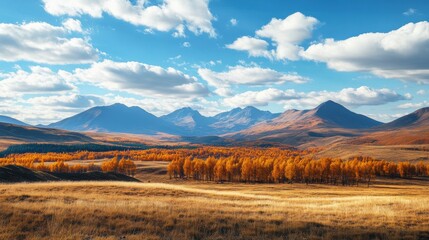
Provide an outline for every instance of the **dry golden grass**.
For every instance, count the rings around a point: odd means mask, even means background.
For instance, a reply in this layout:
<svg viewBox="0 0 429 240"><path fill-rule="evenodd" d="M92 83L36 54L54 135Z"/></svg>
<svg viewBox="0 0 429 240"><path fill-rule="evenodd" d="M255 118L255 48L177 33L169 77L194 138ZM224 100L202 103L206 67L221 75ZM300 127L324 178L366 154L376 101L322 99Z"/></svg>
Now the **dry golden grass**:
<svg viewBox="0 0 429 240"><path fill-rule="evenodd" d="M428 149L429 145L425 144L419 145L388 145L384 146L370 145L357 145L345 144L341 143L339 144L333 144L328 147L319 153L314 156L317 157L330 157L347 159L348 158L358 156L370 156L376 159L382 160L386 160L395 162L406 161L414 162L415 163L421 161L428 163L429 161L429 151L421 149Z"/></svg>
<svg viewBox="0 0 429 240"><path fill-rule="evenodd" d="M380 182L374 187L342 187L322 185L282 184L267 185L197 183L182 181L174 183L67 182L6 184L0 184L0 239L245 239L429 239L429 184L424 181L413 181L395 180L394 184L384 185Z"/></svg>

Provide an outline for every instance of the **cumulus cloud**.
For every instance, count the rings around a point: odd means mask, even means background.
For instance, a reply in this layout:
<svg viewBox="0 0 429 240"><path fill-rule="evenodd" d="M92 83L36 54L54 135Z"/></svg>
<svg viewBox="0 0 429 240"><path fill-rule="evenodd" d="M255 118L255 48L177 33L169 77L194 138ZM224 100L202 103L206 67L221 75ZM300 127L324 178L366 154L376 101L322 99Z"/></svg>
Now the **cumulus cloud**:
<svg viewBox="0 0 429 240"><path fill-rule="evenodd" d="M420 95L425 95L427 92L426 91L422 89L422 90L417 91L417 94Z"/></svg>
<svg viewBox="0 0 429 240"><path fill-rule="evenodd" d="M20 69L15 72L8 73L0 75L0 91L4 93L14 93L18 94L33 93L49 93L63 91L67 91L74 90L75 86L69 81L71 75L67 72L63 71L54 72L50 69L45 67L36 66L32 66L28 72Z"/></svg>
<svg viewBox="0 0 429 240"><path fill-rule="evenodd" d="M95 106L104 105L104 99L100 97L91 95L66 94L68 95L64 95L46 96L36 97L28 99L28 103L39 105L49 106L54 107L77 108L87 108Z"/></svg>
<svg viewBox="0 0 429 240"><path fill-rule="evenodd" d="M399 105L398 108L403 109L417 109L425 107L429 107L429 102L427 101L422 101L424 102L414 103L407 103Z"/></svg>
<svg viewBox="0 0 429 240"><path fill-rule="evenodd" d="M238 24L238 20L234 18L230 19L230 22L232 26L236 26Z"/></svg>
<svg viewBox="0 0 429 240"><path fill-rule="evenodd" d="M248 52L249 56L256 57L264 57L272 59L273 53L267 50L269 43L264 40L247 36L243 36L235 40L233 43L226 45L227 48L240 51L244 51Z"/></svg>
<svg viewBox="0 0 429 240"><path fill-rule="evenodd" d="M353 71L369 72L380 77L398 79L428 84L429 80L429 22L425 22L411 23L407 24L396 30L385 33L367 33L363 34L343 40L337 41L333 39L326 39L323 43L313 44L307 50L303 51L301 55L310 60L325 62L329 68L339 71L344 71L348 72Z"/></svg>
<svg viewBox="0 0 429 240"><path fill-rule="evenodd" d="M77 33L82 32L79 20L67 19L62 26L54 26L44 22L35 22L19 24L12 24L0 23L0 44L1 48L0 55L0 60L9 62L20 61L27 61L50 64L77 64L95 62L98 58L98 51L84 38L68 37L71 32Z"/></svg>
<svg viewBox="0 0 429 240"><path fill-rule="evenodd" d="M366 86L362 86L358 88L345 88L338 92L320 91L314 91L306 93L302 92L296 92L293 90L282 90L271 88L261 91L249 91L224 99L224 101L227 105L234 106L245 106L250 105L261 106L265 106L271 103L279 103L285 106L285 108L309 108L314 107L325 101L332 100L341 104L354 107L366 105L378 105L409 99L412 97L406 94L402 95L397 93L389 89L373 89Z"/></svg>
<svg viewBox="0 0 429 240"><path fill-rule="evenodd" d="M299 12L297 12L289 16L284 19L279 19L273 18L271 22L261 28L260 30L256 31L256 35L262 37L271 39L277 46L276 53L276 58L280 59L299 60L299 52L303 49L299 45L302 41L311 37L312 32L315 26L318 22L317 18L306 16Z"/></svg>
<svg viewBox="0 0 429 240"><path fill-rule="evenodd" d="M284 73L268 68L262 68L258 66L239 66L229 67L228 71L222 72L215 72L209 69L204 68L198 69L198 73L201 77L203 79L207 81L209 85L213 86L219 89L218 93L226 92L231 85L239 85L258 86L278 84L282 84L287 82L302 83L308 81L308 79L299 75L296 73Z"/></svg>
<svg viewBox="0 0 429 240"><path fill-rule="evenodd" d="M254 106L267 106L269 103L283 101L291 99L296 99L300 95L293 90L287 90L285 91L273 88L269 88L261 91L249 91L224 99L224 103L229 106L237 107Z"/></svg>
<svg viewBox="0 0 429 240"><path fill-rule="evenodd" d="M278 19L274 18L266 25L256 31L256 37L249 37L247 36L239 38L232 43L226 46L228 48L240 51L247 51L251 57L266 57L271 59L274 58L280 60L297 60L301 58L299 54L303 49L299 44L303 41L311 37L313 31L318 22L316 18L305 15L299 12L293 13L295 14L290 15L284 19ZM268 49L269 45L268 42L258 38L264 38L269 39L276 48L272 50Z"/></svg>
<svg viewBox="0 0 429 240"><path fill-rule="evenodd" d="M179 97L190 98L204 96L208 95L209 92L205 86L197 81L197 79L172 68L164 68L137 62L116 62L109 60L105 60L101 62L93 63L89 68L83 69L76 69L74 73L74 77L81 81L90 83L109 90L118 91L124 91L136 94L169 97Z"/></svg>
<svg viewBox="0 0 429 240"><path fill-rule="evenodd" d="M78 20L69 18L63 22L63 26L67 29L72 32L83 32L81 24L82 23Z"/></svg>
<svg viewBox="0 0 429 240"><path fill-rule="evenodd" d="M165 0L158 4L149 5L149 1L139 0L134 4L128 0L94 0L90 1L84 0L62 1L54 0L43 0L45 12L57 16L64 15L73 16L88 15L95 18L101 18L104 13L123 21L139 26L144 26L152 30L153 29L164 32L174 30L178 33L178 37L182 35L185 27L190 31L196 34L206 33L213 37L217 36L212 25L214 18L209 9L209 0Z"/></svg>

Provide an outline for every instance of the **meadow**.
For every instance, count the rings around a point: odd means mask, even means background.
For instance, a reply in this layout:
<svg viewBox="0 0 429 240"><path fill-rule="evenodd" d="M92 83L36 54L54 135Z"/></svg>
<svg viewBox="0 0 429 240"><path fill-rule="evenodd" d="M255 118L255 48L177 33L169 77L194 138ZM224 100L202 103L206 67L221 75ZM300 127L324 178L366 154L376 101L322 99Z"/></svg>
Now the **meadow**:
<svg viewBox="0 0 429 240"><path fill-rule="evenodd" d="M364 158L358 158L348 161L321 159L311 159L319 150L301 151L284 149L230 148L195 148L191 149L154 149L122 152L118 151L99 153L92 152L29 154L16 154L0 159L3 164L19 164L36 169L64 165L54 171L72 171L90 165L87 170L108 168L125 159L133 162L135 168L132 174L141 183L111 182L59 182L0 184L0 239L206 239L429 239L429 179L421 169L429 170L426 164L408 165L404 163L392 163ZM274 178L252 178L248 181L240 181L246 161L251 162L255 173L272 175L277 166L283 166L285 181L278 181ZM346 184L333 182L334 165L345 177L349 173L363 177L360 185L357 181ZM218 176L219 169L227 169L229 161L240 169L238 179L232 175L232 182ZM365 175L361 175L365 169L372 169L371 185L366 184ZM207 164L203 175L199 175L194 165L200 162ZM318 173L318 177L310 181L304 181L306 169L310 169L311 176ZM404 166L414 171L412 176L400 174ZM318 169L329 169L326 176L320 171L312 172ZM395 170L394 174L385 174L391 167ZM289 176L293 171L304 175ZM210 178L209 168L213 170L214 178ZM267 168L268 172L257 170ZM192 172L185 166L191 166Z"/></svg>
<svg viewBox="0 0 429 240"><path fill-rule="evenodd" d="M287 185L190 183L181 181L174 183L130 183L108 182L70 182L28 183L8 185L0 185L0 239L286 239L425 239L429 237L429 185L425 182L404 185L399 182L386 185L381 183L373 188L293 184Z"/></svg>
<svg viewBox="0 0 429 240"><path fill-rule="evenodd" d="M429 182L424 179L409 180L379 178L369 188L365 186L336 186L323 184L261 184L227 183L219 184L212 182L170 179L165 171L166 162L138 162L136 175L143 183L101 182L63 182L0 184L0 239L286 239L429 239Z"/></svg>

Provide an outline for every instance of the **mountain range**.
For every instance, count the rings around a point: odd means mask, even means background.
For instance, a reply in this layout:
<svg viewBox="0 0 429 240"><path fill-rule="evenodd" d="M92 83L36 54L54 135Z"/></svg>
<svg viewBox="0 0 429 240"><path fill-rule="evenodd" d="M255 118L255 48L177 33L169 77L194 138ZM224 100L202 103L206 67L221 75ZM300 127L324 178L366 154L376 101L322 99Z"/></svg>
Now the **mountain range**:
<svg viewBox="0 0 429 240"><path fill-rule="evenodd" d="M257 139L267 140L295 145L307 142L311 139L320 138L324 138L336 136L351 136L358 135L361 130L368 129L382 125L382 123L363 115L354 113L343 106L332 101L328 101L311 110L290 110L286 111L276 118L266 122L260 123L242 131L225 135L237 139L242 139L253 140Z"/></svg>
<svg viewBox="0 0 429 240"><path fill-rule="evenodd" d="M152 114L139 107L131 107L121 104L94 107L65 119L40 128L32 127L15 119L4 117L0 119L11 123L0 123L0 137L12 136L17 139L25 139L26 135L34 137L26 137L32 141L40 141L46 138L53 140L62 135L69 137L69 140L88 140L81 134L68 131L87 132L118 133L125 133L151 135L166 135L182 136L182 140L188 140L192 142L212 142L221 143L225 141L232 142L264 141L273 142L295 146L310 146L337 140L342 138L351 139L351 143L364 144L369 143L392 144L399 144L404 141L408 143L429 143L429 137L425 133L429 133L429 108L424 108L389 123L384 124L366 116L352 112L343 106L332 101L327 101L313 109L305 110L288 110L280 114L267 111L262 111L254 107L237 108L211 116L204 116L197 111L188 107L176 110L169 114L159 117ZM320 142L315 144L315 140Z"/></svg>
<svg viewBox="0 0 429 240"><path fill-rule="evenodd" d="M112 105L95 107L73 116L52 124L47 125L48 128L55 128L73 131L88 131L105 132L128 133L153 135L157 133L179 134L184 133L181 128L174 127L174 125L161 119L139 107L128 107L123 104L116 103Z"/></svg>
<svg viewBox="0 0 429 240"><path fill-rule="evenodd" d="M153 135L161 133L184 136L200 136L217 135L245 129L257 123L275 118L279 114L274 114L267 111L262 111L254 107L238 108L210 117L203 116L199 112L188 107L177 110L169 114L159 117L152 114L139 107L128 107L122 104L115 104L108 106L95 107L78 114L55 123L47 125L48 128L55 128L73 131L85 131L108 132L123 133L144 134Z"/></svg>
<svg viewBox="0 0 429 240"><path fill-rule="evenodd" d="M268 111L262 111L254 107L249 106L244 108L235 108L229 111L220 113L211 117L202 116L199 112L188 107L177 110L169 114L160 117L161 119L177 126L185 129L187 133L186 136L197 136L220 135L225 133L239 131L247 128L257 123L273 119L280 114L275 114Z"/></svg>

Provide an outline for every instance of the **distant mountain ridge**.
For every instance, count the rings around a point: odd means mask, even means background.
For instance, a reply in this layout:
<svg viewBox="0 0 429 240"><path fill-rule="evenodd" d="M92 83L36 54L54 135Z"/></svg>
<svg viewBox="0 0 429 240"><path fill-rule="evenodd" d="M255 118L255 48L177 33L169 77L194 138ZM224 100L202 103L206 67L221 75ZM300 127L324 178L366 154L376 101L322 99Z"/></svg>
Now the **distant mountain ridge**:
<svg viewBox="0 0 429 240"><path fill-rule="evenodd" d="M9 140L29 142L58 142L83 141L89 142L94 140L84 134L70 132L62 130L79 131L89 131L111 133L124 133L154 135L159 134L175 141L214 144L234 144L258 142L263 143L269 142L277 144L285 144L304 147L319 146L334 141L340 141L344 140L354 144L416 144L429 143L429 108L423 108L393 121L385 124L360 114L354 113L343 106L332 101L327 101L312 109L306 110L288 110L280 114L260 110L254 107L236 108L218 114L214 116L205 116L190 107L181 108L161 117L156 116L139 107L131 107L121 104L94 107L70 117L42 128L5 123L0 123L0 138L7 142ZM6 117L5 121L14 121ZM18 124L26 124L19 121Z"/></svg>
<svg viewBox="0 0 429 240"><path fill-rule="evenodd" d="M293 145L298 145L309 141L316 138L324 138L336 136L351 136L355 135L357 130L364 129L369 129L381 125L382 123L360 114L354 113L343 106L332 101L327 101L313 109L307 110L287 110L279 116L269 121L257 124L249 128L226 136L238 139L256 140L257 139L277 141Z"/></svg>
<svg viewBox="0 0 429 240"><path fill-rule="evenodd" d="M242 141L268 141L288 144L296 146L321 139L333 139L337 137L357 137L380 131L391 131L388 129L405 128L412 126L428 125L429 117L429 108L422 109L389 123L384 124L361 114L354 113L345 107L333 101L327 101L312 109L306 110L288 110L280 114L260 110L254 107L236 108L218 114L214 116L204 116L200 112L189 107L181 108L159 118L139 107L128 107L122 104L115 104L108 106L95 107L55 123L48 125L48 127L76 131L88 131L155 135L156 134L167 134L185 137L181 140L190 139L194 142L202 141L219 142Z"/></svg>
<svg viewBox="0 0 429 240"><path fill-rule="evenodd" d="M48 127L52 128L56 128L74 131L87 131L110 132L124 133L145 134L167 133L172 134L181 134L183 132L176 128L171 124L160 119L154 115L146 111L139 107L128 107L123 104L118 103L108 106L95 107L78 114L55 123L49 124Z"/></svg>
<svg viewBox="0 0 429 240"><path fill-rule="evenodd" d="M270 120L275 118L279 116L279 113L272 113L268 111L262 111L252 106L248 106L244 108L236 108L229 111L218 114L213 117L216 121L212 125L212 127L219 128L224 128L223 133L237 131L245 129L258 123Z"/></svg>
<svg viewBox="0 0 429 240"><path fill-rule="evenodd" d="M422 108L404 116L397 119L389 123L384 124L379 128L385 130L393 129L406 128L425 127L429 127L429 107L425 107L427 108Z"/></svg>
<svg viewBox="0 0 429 240"><path fill-rule="evenodd" d="M178 126L183 127L188 131L188 135L202 136L217 135L223 134L229 132L238 131L249 127L260 122L272 119L280 114L274 114L268 111L262 111L251 106L243 108L235 108L229 111L220 113L212 117L207 117L200 114L199 112L188 107L177 110L169 114L163 116L160 118Z"/></svg>
<svg viewBox="0 0 429 240"><path fill-rule="evenodd" d="M208 126L213 122L213 118L201 115L198 111L193 109L189 107L185 107L172 112L159 118L174 125L180 128L182 128L186 131L185 135L200 135L209 134L214 131Z"/></svg>
<svg viewBox="0 0 429 240"><path fill-rule="evenodd" d="M373 132L357 138L350 140L350 143L355 144L387 145L406 145L425 144L429 144L429 106L415 111L397 119L391 122L373 128Z"/></svg>
<svg viewBox="0 0 429 240"><path fill-rule="evenodd" d="M30 126L30 125L14 118L2 115L0 115L0 123L6 123L13 124L21 126Z"/></svg>
<svg viewBox="0 0 429 240"><path fill-rule="evenodd" d="M254 107L238 108L210 117L203 116L198 111L188 107L176 110L169 114L159 117L152 114L139 107L129 107L119 103L108 106L95 107L55 123L50 124L45 127L56 128L73 131L87 131L144 134L154 135L160 133L164 133L185 136L203 136L218 135L233 131L238 131L249 127L257 123L274 118L279 115L266 111L262 111Z"/></svg>

